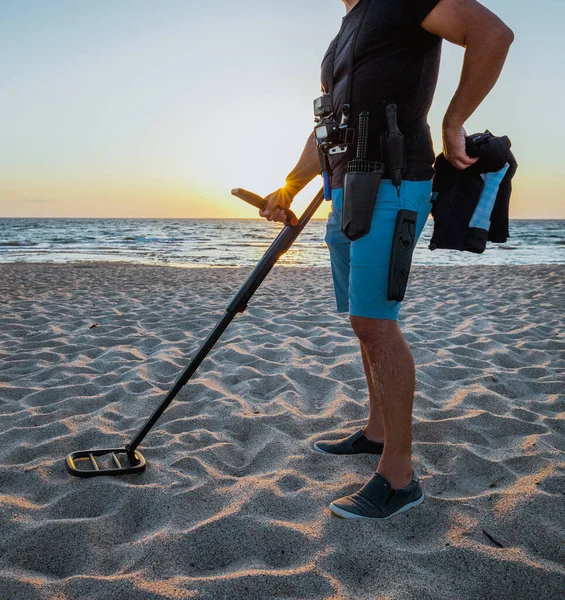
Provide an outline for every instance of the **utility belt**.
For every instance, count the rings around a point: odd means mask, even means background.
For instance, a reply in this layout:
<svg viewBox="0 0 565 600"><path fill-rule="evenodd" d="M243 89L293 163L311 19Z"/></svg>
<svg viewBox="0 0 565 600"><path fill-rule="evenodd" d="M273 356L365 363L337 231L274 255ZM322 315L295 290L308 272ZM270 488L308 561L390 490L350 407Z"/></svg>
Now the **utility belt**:
<svg viewBox="0 0 565 600"><path fill-rule="evenodd" d="M346 152L355 137L357 138L357 149L355 159L348 161L344 184L342 232L352 241L359 239L369 232L377 193L386 168L393 184L399 192L406 166L406 146L405 137L398 127L397 108L395 104L388 104L385 109L386 130L379 136L380 149L384 162L367 160L370 128L370 114L366 111L360 113L357 132L349 127L336 126L337 131L329 127L326 119L320 119L315 129L322 172L330 182L332 173L329 157ZM416 132L425 123L425 119L419 119L406 128L410 133ZM331 189L325 198L330 199Z"/></svg>
<svg viewBox="0 0 565 600"><path fill-rule="evenodd" d="M407 148L413 148L418 138L428 135L428 127L427 114L407 124L402 122L402 109L398 109L398 121L403 124L399 126L394 115L394 125L387 127L385 116L385 104L378 114L372 110L369 115L371 121L368 134L368 144L367 157L374 161L383 163L384 171L383 178L395 181L400 177L392 172L397 169L403 169L401 179L405 179L407 166ZM400 134L403 138L402 146L390 148L395 142L391 140ZM379 126L375 125L378 120Z"/></svg>

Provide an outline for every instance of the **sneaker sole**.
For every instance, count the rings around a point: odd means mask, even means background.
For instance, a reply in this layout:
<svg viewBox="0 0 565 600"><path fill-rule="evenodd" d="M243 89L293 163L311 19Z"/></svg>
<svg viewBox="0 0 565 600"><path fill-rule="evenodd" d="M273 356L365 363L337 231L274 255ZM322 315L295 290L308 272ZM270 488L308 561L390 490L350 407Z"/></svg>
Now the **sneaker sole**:
<svg viewBox="0 0 565 600"><path fill-rule="evenodd" d="M372 452L340 453L327 452L319 447L317 442L313 444L313 448L316 452L321 453L326 455L339 456L357 456L362 455L381 456L381 453Z"/></svg>
<svg viewBox="0 0 565 600"><path fill-rule="evenodd" d="M331 453L326 451L322 449L317 446L317 444L316 442L313 446L314 450L320 453L327 455L332 455L337 456L340 454L335 453Z"/></svg>
<svg viewBox="0 0 565 600"><path fill-rule="evenodd" d="M400 509L394 513L386 517L378 518L372 517L368 517L349 512L342 509L332 503L330 505L330 511L335 515L343 519L372 520L380 521L387 520L395 516L419 505L423 503L425 497L423 493L422 496L417 500L404 506Z"/></svg>

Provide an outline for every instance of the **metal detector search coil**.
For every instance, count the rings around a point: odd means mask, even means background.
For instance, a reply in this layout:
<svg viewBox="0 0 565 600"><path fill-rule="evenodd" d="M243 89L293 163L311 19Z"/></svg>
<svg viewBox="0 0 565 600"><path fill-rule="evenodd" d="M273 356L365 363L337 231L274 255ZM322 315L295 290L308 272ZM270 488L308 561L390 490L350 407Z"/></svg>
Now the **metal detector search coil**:
<svg viewBox="0 0 565 600"><path fill-rule="evenodd" d="M68 472L73 475L78 477L85 478L103 475L110 476L139 473L145 470L146 464L145 458L140 452L134 451L131 455L125 448L119 449L101 449L85 451L80 451L69 454L66 458L65 465ZM109 468L101 467L96 459L105 456L111 456L114 466ZM92 467L83 469L76 466L82 462L86 463ZM117 455L123 455L121 462Z"/></svg>

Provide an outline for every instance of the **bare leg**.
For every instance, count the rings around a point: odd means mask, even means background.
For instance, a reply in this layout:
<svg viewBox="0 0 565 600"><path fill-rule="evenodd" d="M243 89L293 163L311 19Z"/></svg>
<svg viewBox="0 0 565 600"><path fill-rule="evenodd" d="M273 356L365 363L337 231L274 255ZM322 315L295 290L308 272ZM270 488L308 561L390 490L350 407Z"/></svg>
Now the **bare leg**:
<svg viewBox="0 0 565 600"><path fill-rule="evenodd" d="M365 351L372 379L376 405L381 407L383 417L385 446L377 471L386 478L394 489L399 489L408 485L412 477L412 461L411 457L412 435L412 410L415 387L415 367L411 352L403 337L397 321L381 320L352 316L351 321L353 328Z"/></svg>
<svg viewBox="0 0 565 600"><path fill-rule="evenodd" d="M361 352L364 370L368 385L369 393L369 418L368 423L363 432L368 439L378 442L383 442L385 433L383 416L381 407L379 401L379 396L376 391L374 386L370 364L366 351L362 343L360 343Z"/></svg>

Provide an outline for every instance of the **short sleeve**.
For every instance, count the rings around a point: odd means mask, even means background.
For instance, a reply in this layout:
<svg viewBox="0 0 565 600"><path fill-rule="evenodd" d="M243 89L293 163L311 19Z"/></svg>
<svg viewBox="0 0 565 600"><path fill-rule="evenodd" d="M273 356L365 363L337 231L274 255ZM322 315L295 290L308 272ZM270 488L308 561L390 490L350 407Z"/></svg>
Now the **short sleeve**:
<svg viewBox="0 0 565 600"><path fill-rule="evenodd" d="M439 2L441 0L407 0L407 4L411 13L412 18L420 24L423 22L428 15L435 7Z"/></svg>

